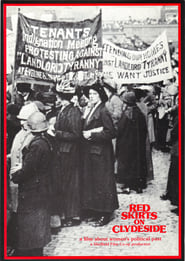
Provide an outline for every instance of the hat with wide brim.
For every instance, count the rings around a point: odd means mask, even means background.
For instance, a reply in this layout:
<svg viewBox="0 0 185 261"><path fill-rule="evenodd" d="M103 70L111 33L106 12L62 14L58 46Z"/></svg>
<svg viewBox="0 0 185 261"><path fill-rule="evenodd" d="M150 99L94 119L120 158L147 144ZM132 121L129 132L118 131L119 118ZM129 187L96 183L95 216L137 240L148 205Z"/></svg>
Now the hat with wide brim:
<svg viewBox="0 0 185 261"><path fill-rule="evenodd" d="M85 86L83 90L83 92L88 99L89 97L89 91L92 89L96 91L96 93L97 91L99 95L102 102L106 102L108 99L108 98L103 87L102 87L100 83L95 83L89 86Z"/></svg>
<svg viewBox="0 0 185 261"><path fill-rule="evenodd" d="M35 112L31 115L30 116L27 121L28 123L29 128L30 126L30 131L34 133L37 133L47 131L49 126L47 120L46 121L46 116L44 114L40 112Z"/></svg>
<svg viewBox="0 0 185 261"><path fill-rule="evenodd" d="M103 77L102 84L103 87L106 88L113 93L117 92L116 91L116 86L115 82L111 79Z"/></svg>
<svg viewBox="0 0 185 261"><path fill-rule="evenodd" d="M31 114L35 113L33 112L38 112L39 110L36 104L32 102L31 103L24 105L19 112L19 114L17 116L18 119L21 120L27 120Z"/></svg>
<svg viewBox="0 0 185 261"><path fill-rule="evenodd" d="M122 86L117 90L117 94L120 96L127 91L128 91L128 87L125 85L126 86Z"/></svg>
<svg viewBox="0 0 185 261"><path fill-rule="evenodd" d="M146 91L153 92L154 89L152 85L139 85L141 86L137 86L133 89L138 89Z"/></svg>
<svg viewBox="0 0 185 261"><path fill-rule="evenodd" d="M76 89L74 85L69 81L68 80L64 80L64 81L59 82L56 84L55 93L60 94L69 94L74 95L76 91Z"/></svg>
<svg viewBox="0 0 185 261"><path fill-rule="evenodd" d="M123 102L130 106L134 106L136 103L136 97L134 92L127 92L123 94L122 98Z"/></svg>
<svg viewBox="0 0 185 261"><path fill-rule="evenodd" d="M35 130L31 129L31 132L36 133L44 132L48 130L49 126L47 122L47 128L46 126L42 127L44 126L40 126L40 128Z"/></svg>

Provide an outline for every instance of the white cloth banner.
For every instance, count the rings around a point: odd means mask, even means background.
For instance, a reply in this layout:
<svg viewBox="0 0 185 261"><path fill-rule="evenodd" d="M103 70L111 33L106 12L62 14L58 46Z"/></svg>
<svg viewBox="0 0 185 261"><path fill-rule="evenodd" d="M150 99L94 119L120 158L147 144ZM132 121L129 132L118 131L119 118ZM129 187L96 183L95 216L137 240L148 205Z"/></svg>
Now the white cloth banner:
<svg viewBox="0 0 185 261"><path fill-rule="evenodd" d="M170 55L168 45L167 39L166 32L163 32L146 50L142 51L134 51L121 48L110 42L104 39L103 42L103 71L104 75L114 79L114 80L118 85L128 83L149 83L156 82L172 78L173 76L172 72Z"/></svg>

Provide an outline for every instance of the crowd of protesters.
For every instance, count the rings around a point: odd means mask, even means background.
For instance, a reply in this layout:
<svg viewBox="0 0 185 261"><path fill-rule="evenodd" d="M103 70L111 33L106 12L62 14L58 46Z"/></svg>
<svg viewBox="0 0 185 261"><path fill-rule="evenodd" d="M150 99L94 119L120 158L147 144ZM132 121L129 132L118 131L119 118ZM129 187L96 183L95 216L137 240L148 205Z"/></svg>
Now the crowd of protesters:
<svg viewBox="0 0 185 261"><path fill-rule="evenodd" d="M154 179L152 157L152 149L154 148L163 152L171 152L171 161L166 192L160 197L164 200L168 199L178 207L178 88L176 76L170 80L149 85L131 84L127 85L123 84L118 90L116 84L109 79L103 78L97 80L90 85L83 87L77 87L69 81L63 81L48 92L36 92L24 85L18 87L13 103L9 92L7 95L7 140L8 162L8 207L16 216L16 239L14 243L16 249L14 256L43 256L43 247L49 242L52 230L62 227L67 227L79 225L83 219L96 227L106 225L113 217L113 213L119 206L117 193L131 194L133 190L141 194L147 186L148 182ZM11 241L13 233L7 240Z"/></svg>

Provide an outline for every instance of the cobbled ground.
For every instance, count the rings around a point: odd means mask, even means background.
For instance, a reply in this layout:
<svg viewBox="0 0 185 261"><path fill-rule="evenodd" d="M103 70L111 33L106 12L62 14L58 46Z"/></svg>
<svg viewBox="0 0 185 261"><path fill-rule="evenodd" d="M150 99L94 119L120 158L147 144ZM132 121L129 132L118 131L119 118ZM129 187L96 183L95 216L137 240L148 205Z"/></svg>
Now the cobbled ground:
<svg viewBox="0 0 185 261"><path fill-rule="evenodd" d="M179 217L170 211L175 208L168 200L164 201L159 198L166 190L167 179L170 162L170 153L163 153L159 151L153 150L152 154L154 169L154 180L150 181L147 187L142 194L138 194L133 191L129 195L125 194L118 194L119 202L119 209L115 211L113 218L110 223L102 227L94 227L89 223L83 222L78 226L65 228L61 228L57 235L52 235L52 240L44 249L44 256L58 256L65 257L72 256L76 257L81 256L105 256L127 257L130 256L178 256L179 238L178 228L179 224ZM158 218L155 220L148 219L143 222L147 225L166 225L167 233L151 232L150 233L144 232L134 232L114 233L111 228L115 225L134 225L134 219L124 220L121 219L121 213L129 211L129 204L149 204L151 208L150 212L157 212ZM83 240L86 238L92 238L93 240ZM103 243L108 243L108 245L101 245ZM95 241L99 245L94 245ZM109 240L113 237L113 241Z"/></svg>

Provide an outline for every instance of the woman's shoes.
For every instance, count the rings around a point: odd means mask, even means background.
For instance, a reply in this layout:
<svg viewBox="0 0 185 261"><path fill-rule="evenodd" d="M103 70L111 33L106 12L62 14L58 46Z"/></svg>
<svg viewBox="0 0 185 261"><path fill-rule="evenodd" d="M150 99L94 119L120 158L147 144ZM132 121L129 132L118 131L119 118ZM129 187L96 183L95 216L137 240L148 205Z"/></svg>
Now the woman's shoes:
<svg viewBox="0 0 185 261"><path fill-rule="evenodd" d="M62 223L62 227L69 227L76 226L80 225L81 221L78 219L66 219L68 220L64 220Z"/></svg>
<svg viewBox="0 0 185 261"><path fill-rule="evenodd" d="M88 217L83 220L87 223L92 222L93 222L97 221L97 217Z"/></svg>
<svg viewBox="0 0 185 261"><path fill-rule="evenodd" d="M171 210L171 212L177 214L175 215L179 215L179 208L178 207L176 208Z"/></svg>
<svg viewBox="0 0 185 261"><path fill-rule="evenodd" d="M139 194L143 193L143 190L140 188L139 187L136 191L138 195Z"/></svg>
<svg viewBox="0 0 185 261"><path fill-rule="evenodd" d="M131 191L130 188L125 188L122 190L122 194L130 194Z"/></svg>
<svg viewBox="0 0 185 261"><path fill-rule="evenodd" d="M166 194L164 194L160 196L160 199L163 200L168 200L168 195Z"/></svg>
<svg viewBox="0 0 185 261"><path fill-rule="evenodd" d="M108 216L101 216L98 220L93 223L92 226L97 227L103 226L109 223L110 219L110 217Z"/></svg>

